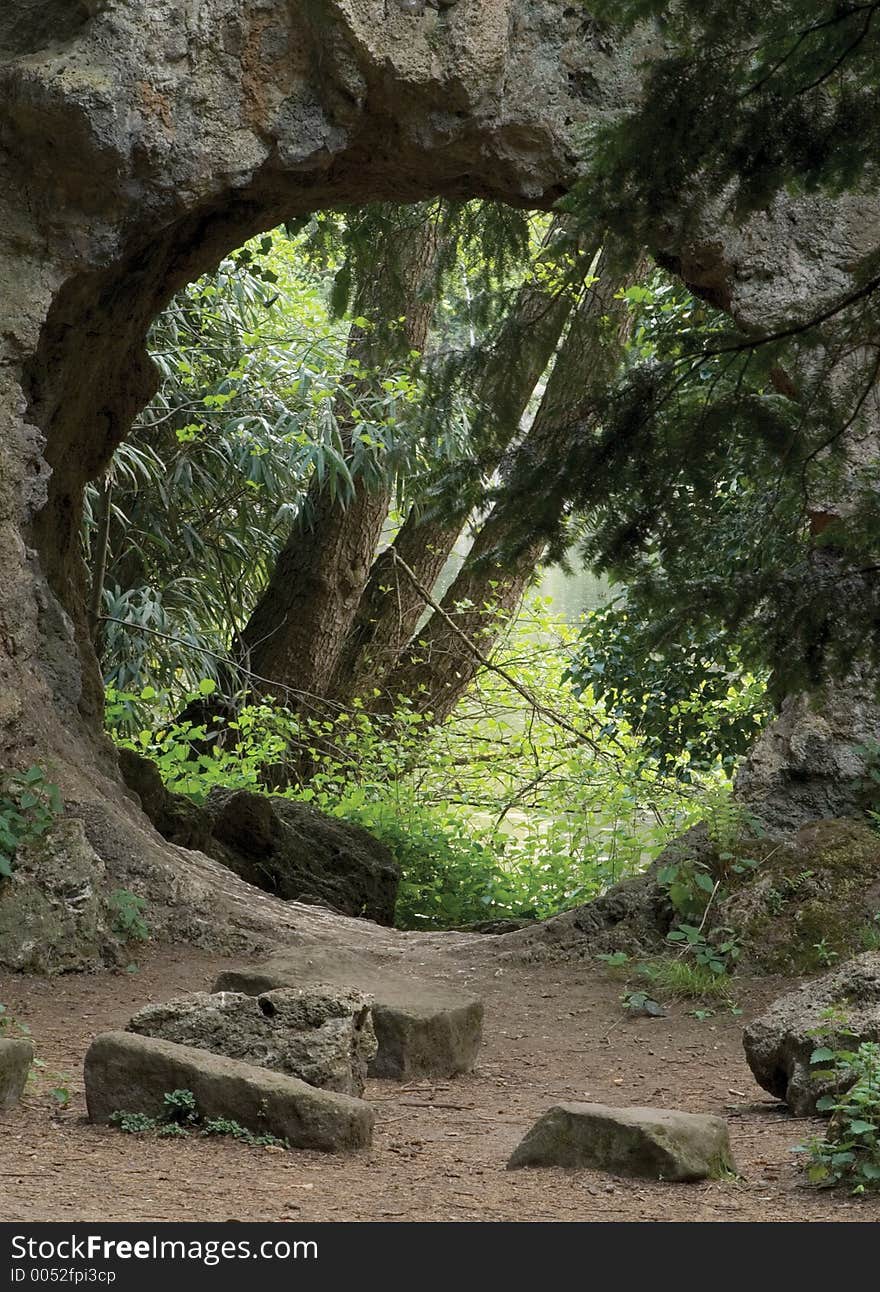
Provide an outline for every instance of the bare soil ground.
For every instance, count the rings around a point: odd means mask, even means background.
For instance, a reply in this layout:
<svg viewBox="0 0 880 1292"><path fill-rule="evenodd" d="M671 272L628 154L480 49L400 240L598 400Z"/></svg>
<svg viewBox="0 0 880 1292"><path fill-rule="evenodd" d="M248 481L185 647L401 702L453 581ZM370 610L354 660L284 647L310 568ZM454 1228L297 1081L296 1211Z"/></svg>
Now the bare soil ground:
<svg viewBox="0 0 880 1292"><path fill-rule="evenodd" d="M140 1004L207 987L229 960L192 950L157 948L144 955L137 973L73 975L52 981L8 976L0 981L0 998L31 1030L45 1068L19 1108L0 1116L0 1221L440 1220L533 1221L648 1220L688 1221L879 1220L880 1199L859 1200L842 1193L818 1193L805 1187L790 1149L819 1126L792 1118L753 1083L739 1042L743 1022L791 983L762 979L737 983L742 1018L722 1012L702 1022L688 1015L689 1003L671 1007L667 1019L626 1018L620 1006L621 982L595 964L514 965L464 954L459 946L454 957L437 956L418 970L478 992L486 1002L485 1044L476 1073L453 1081L408 1085L374 1080L366 1093L379 1112L374 1147L354 1157L250 1148L222 1140L157 1140L90 1125L85 1118L81 1060L94 1033L124 1025ZM653 1184L564 1169L506 1171L506 1158L533 1120L556 1101L581 1100L656 1105L727 1115L740 1178L692 1185ZM65 1074L71 1093L71 1107L59 1115L48 1098L49 1070Z"/></svg>

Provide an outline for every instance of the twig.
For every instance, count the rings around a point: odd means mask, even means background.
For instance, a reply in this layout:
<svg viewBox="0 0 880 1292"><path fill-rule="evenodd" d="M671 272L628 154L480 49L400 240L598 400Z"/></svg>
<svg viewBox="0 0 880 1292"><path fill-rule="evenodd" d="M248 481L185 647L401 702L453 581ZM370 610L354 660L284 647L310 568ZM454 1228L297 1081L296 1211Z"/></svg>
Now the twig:
<svg viewBox="0 0 880 1292"><path fill-rule="evenodd" d="M541 702L528 686L520 682L501 666L495 663L480 650L469 636L459 626L421 583L412 569L392 547L391 551L393 559L403 570L426 605L430 606L441 618L481 666L499 676L528 703L535 713L548 719L577 738L579 742L587 743L599 757L616 764L617 760L600 746L594 739L568 721L565 717Z"/></svg>

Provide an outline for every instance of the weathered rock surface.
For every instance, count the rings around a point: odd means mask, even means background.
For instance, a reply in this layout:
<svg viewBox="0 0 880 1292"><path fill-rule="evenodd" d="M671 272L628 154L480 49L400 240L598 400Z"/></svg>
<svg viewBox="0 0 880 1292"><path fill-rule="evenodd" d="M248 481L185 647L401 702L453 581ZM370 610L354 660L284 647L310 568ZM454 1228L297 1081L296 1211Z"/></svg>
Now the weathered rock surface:
<svg viewBox="0 0 880 1292"><path fill-rule="evenodd" d="M858 817L865 806L867 766L863 750L880 740L880 706L877 701L875 678L857 673L827 689L820 703L804 695L788 697L783 703L779 717L767 728L741 765L736 778L736 795L774 832L794 831L804 824L821 818Z"/></svg>
<svg viewBox="0 0 880 1292"><path fill-rule="evenodd" d="M477 921L457 927L456 932L475 933L488 936L501 936L524 929L533 927L536 923L536 919L520 918L501 918Z"/></svg>
<svg viewBox="0 0 880 1292"><path fill-rule="evenodd" d="M161 1038L297 1077L316 1087L362 1096L368 1064L375 1056L377 1045L370 1014L370 998L357 991L318 984L301 988L284 988L254 996L229 991L196 993L162 1003L144 1006L130 1021L127 1030L143 1035Z"/></svg>
<svg viewBox="0 0 880 1292"><path fill-rule="evenodd" d="M743 1040L747 1060L756 1080L764 1089L785 1102L796 1116L815 1116L817 1099L839 1088L839 1081L816 1079L809 1059L818 1047L852 1049L862 1041L880 1041L880 952L867 952L847 962L826 975L781 997L762 1015L748 1024L744 1031ZM828 1071L828 1063L821 1063L817 1068ZM826 1017L833 1010L833 1018Z"/></svg>
<svg viewBox="0 0 880 1292"><path fill-rule="evenodd" d="M256 1134L268 1132L286 1140L294 1147L331 1151L346 1151L370 1146L375 1115L368 1104L352 1096L316 1088L298 1079L184 1045L125 1032L110 1032L96 1037L87 1051L84 1069L88 1115L93 1122L106 1123L116 1110L158 1116L163 1110L164 1095L176 1089L191 1090L203 1118L229 1117Z"/></svg>
<svg viewBox="0 0 880 1292"><path fill-rule="evenodd" d="M47 834L20 844L11 878L0 879L0 966L19 971L50 974L87 969L96 965L117 963L123 939L114 931L112 912L108 909L105 865L86 839L82 820L67 817L58 821Z"/></svg>
<svg viewBox="0 0 880 1292"><path fill-rule="evenodd" d="M623 951L632 956L650 955L661 950L672 921L672 911L666 895L656 881L653 871L621 882L596 899L526 928L512 931L504 937L504 953L520 961L540 961L594 956L608 952Z"/></svg>
<svg viewBox="0 0 880 1292"><path fill-rule="evenodd" d="M84 485L100 477L157 380L143 344L151 321L173 293L260 230L320 209L371 202L485 196L546 209L576 181L584 130L638 100L644 55L659 41L652 31L617 40L581 6L558 0L467 0L420 5L419 0L207 0L185 5L163 0L6 1L0 8L0 628L0 762L7 766L51 763L67 799L87 822L113 885L156 894L151 923L185 938L228 945L236 934L250 946L291 926L278 903L250 901L202 858L178 854L155 838L125 792L102 728L101 676L87 623L87 577L79 544ZM783 197L735 228L697 207L693 191L684 195L681 223L656 232L654 249L692 285L748 326L786 324L817 311L853 283L853 266L880 241L876 198Z"/></svg>
<svg viewBox="0 0 880 1292"><path fill-rule="evenodd" d="M24 1090L34 1055L34 1047L30 1040L23 1038L0 1038L0 1111L11 1108L18 1103Z"/></svg>
<svg viewBox="0 0 880 1292"><path fill-rule="evenodd" d="M734 1169L727 1126L723 1119L707 1115L643 1107L616 1108L598 1104L576 1103L553 1106L537 1121L511 1155L507 1167L550 1166L593 1168L625 1176L680 1182L713 1178Z"/></svg>
<svg viewBox="0 0 880 1292"><path fill-rule="evenodd" d="M129 789L135 792L144 811L163 838L182 847L201 850L235 872L247 882L284 899L320 905L346 915L392 925L399 877L398 868L387 848L362 827L329 816L309 806L278 797L216 787L203 807L167 790L155 764L130 750L119 750L120 770Z"/></svg>
<svg viewBox="0 0 880 1292"><path fill-rule="evenodd" d="M342 914L372 919L381 924L392 925L400 872L388 849L362 827L325 815L308 805L281 798L219 788L211 791L205 810L210 822L210 835L203 849L250 883L284 899L324 905Z"/></svg>
<svg viewBox="0 0 880 1292"><path fill-rule="evenodd" d="M482 1038L483 1003L477 998L357 958L331 952L292 953L255 967L226 971L217 978L213 990L243 992L257 995L284 986L294 986L316 981L364 991L372 997L372 1018L379 1049L368 1070L372 1076L406 1080L429 1076L449 1077L470 1071L475 1064Z"/></svg>
<svg viewBox="0 0 880 1292"><path fill-rule="evenodd" d="M877 931L872 919L880 909L880 837L859 820L814 821L801 827L791 840L780 843L772 838L741 845L743 854L751 854L759 862L715 909L712 924L733 929L742 943L741 967L748 970L796 975L818 971L827 965L830 954L841 959L863 950Z"/></svg>

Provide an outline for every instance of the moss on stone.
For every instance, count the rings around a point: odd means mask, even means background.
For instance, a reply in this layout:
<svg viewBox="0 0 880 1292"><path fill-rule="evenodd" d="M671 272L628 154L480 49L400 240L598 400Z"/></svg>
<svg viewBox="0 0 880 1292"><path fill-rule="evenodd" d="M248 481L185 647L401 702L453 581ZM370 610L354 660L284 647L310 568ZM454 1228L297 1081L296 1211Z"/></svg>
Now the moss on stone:
<svg viewBox="0 0 880 1292"><path fill-rule="evenodd" d="M742 942L742 965L761 972L801 974L819 971L848 956L864 950L865 932L880 909L880 837L858 821L831 820L812 823L799 831L793 842L762 849L758 867L738 882L733 892L719 905L713 924L732 928Z"/></svg>
<svg viewBox="0 0 880 1292"><path fill-rule="evenodd" d="M43 836L30 839L19 848L12 877L0 882L0 966L19 971L51 974L91 968L98 964L113 964L118 961L122 940L112 929L112 915L107 906L104 893L106 885L105 866L88 842L81 819L64 818Z"/></svg>

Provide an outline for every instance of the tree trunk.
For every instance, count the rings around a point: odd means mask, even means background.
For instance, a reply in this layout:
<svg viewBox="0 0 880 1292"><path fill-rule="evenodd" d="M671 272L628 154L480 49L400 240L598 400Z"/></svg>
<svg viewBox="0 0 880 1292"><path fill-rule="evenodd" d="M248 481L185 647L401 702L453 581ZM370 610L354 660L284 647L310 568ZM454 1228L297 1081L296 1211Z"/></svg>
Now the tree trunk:
<svg viewBox="0 0 880 1292"><path fill-rule="evenodd" d="M345 703L361 693L369 693L394 668L412 636L427 605L418 587L432 592L468 519L468 502L457 508L452 500L442 517L413 506L392 544L376 558L329 689L333 699ZM544 287L536 274L524 283L494 342L485 348L480 367L473 375L471 397L476 408L475 435L481 448L473 464L477 476L488 480L497 470L505 452L516 435L532 395L551 358L576 299L577 292L594 261L598 248L576 250L571 275L563 287ZM548 233L544 247L551 248L571 228L568 217L557 217ZM415 577L403 575L407 567Z"/></svg>
<svg viewBox="0 0 880 1292"><path fill-rule="evenodd" d="M585 289L555 362L533 424L521 443L509 449L501 468L505 490L483 522L461 570L425 626L383 682L377 708L389 712L401 697L438 722L448 717L480 667L479 655L489 657L517 610L564 507L564 488L552 488L532 506L528 505L545 466L559 479L558 464L573 433L582 434L593 418L597 398L616 374L628 328L629 311L618 297L621 281L609 273L603 258L595 284Z"/></svg>
<svg viewBox="0 0 880 1292"><path fill-rule="evenodd" d="M241 635L247 668L278 686L277 694L291 706L309 708L315 698L323 697L362 594L391 501L394 480L379 461L374 478L357 475L351 499L344 504L315 478L302 514L280 555L270 580ZM369 330L353 325L348 354L355 370L367 370L358 383L359 393L368 398L392 363L424 349L435 303L434 291L441 234L436 214L410 207L402 222L385 220L374 277L358 287L354 315L368 318ZM349 459L359 424L347 416L342 428L344 448Z"/></svg>

